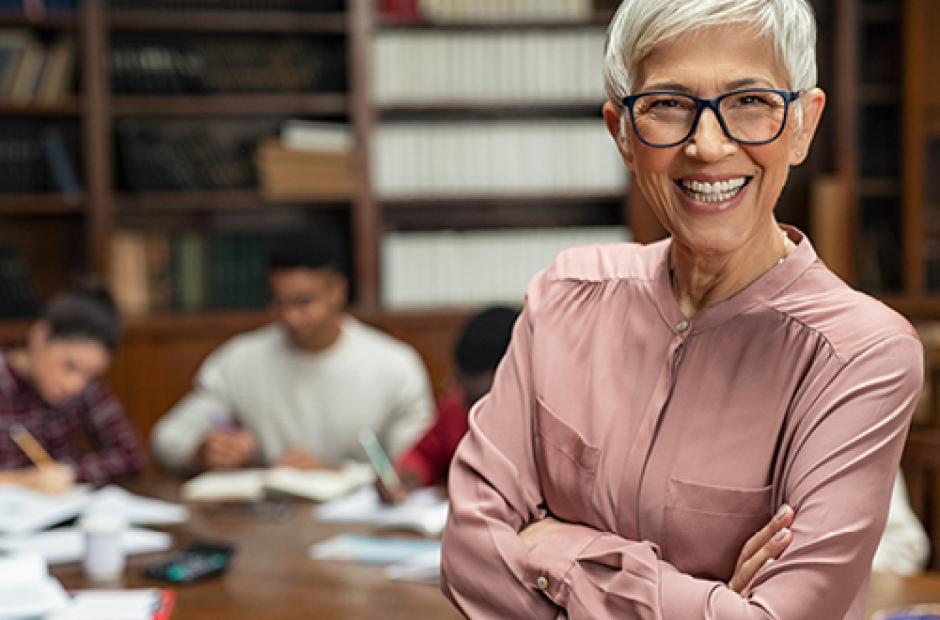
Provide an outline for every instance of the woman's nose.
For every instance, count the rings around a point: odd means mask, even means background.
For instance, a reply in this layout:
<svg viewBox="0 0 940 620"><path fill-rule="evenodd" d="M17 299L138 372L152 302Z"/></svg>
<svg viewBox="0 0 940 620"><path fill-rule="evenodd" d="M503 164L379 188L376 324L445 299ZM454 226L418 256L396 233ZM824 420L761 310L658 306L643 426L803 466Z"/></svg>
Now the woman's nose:
<svg viewBox="0 0 940 620"><path fill-rule="evenodd" d="M710 109L704 109L702 113L695 131L686 148L688 155L706 161L713 161L721 159L734 152L736 144L726 136L714 112Z"/></svg>

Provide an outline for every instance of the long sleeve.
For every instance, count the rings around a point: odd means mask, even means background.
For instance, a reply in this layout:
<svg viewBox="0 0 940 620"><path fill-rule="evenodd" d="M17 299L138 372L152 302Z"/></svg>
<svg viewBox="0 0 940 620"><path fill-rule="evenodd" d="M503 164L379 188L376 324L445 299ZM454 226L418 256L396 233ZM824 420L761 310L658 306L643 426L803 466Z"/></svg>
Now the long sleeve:
<svg viewBox="0 0 940 620"><path fill-rule="evenodd" d="M418 354L410 349L399 369L401 375L389 406L390 413L385 419L379 433L382 442L393 457L397 457L418 440L430 425L433 415L433 399L426 370Z"/></svg>
<svg viewBox="0 0 940 620"><path fill-rule="evenodd" d="M78 459L76 466L77 479L81 482L100 484L139 473L144 465L144 457L135 432L116 397L102 383L96 383L88 388L82 398L81 418L91 445L89 451Z"/></svg>
<svg viewBox="0 0 940 620"><path fill-rule="evenodd" d="M400 457L396 468L410 473L420 485L430 485L444 481L451 461L461 438L467 431L467 411L464 405L462 391L454 389L439 400L437 417L434 424L417 443Z"/></svg>
<svg viewBox="0 0 940 620"><path fill-rule="evenodd" d="M793 540L781 558L761 574L746 600L719 582L683 574L664 560L653 542L630 540L580 524L572 524L528 553L517 532L544 515L539 476L534 457L534 410L538 405L532 378L533 322L531 308L527 305L491 392L471 413L470 433L458 450L450 472L451 515L443 538L443 590L469 618L566 618L577 619L633 618L662 620L737 619L814 620L861 616L857 595L866 583L872 556L885 520L891 487L911 414L922 380L922 353L915 337L905 334L873 344L828 372L820 372L794 401L774 472L780 502L794 506ZM566 456L588 472L598 455L582 452Z"/></svg>
<svg viewBox="0 0 940 620"><path fill-rule="evenodd" d="M904 479L899 471L894 486L886 526L876 551L872 566L874 570L894 573L902 575L914 575L924 570L929 554L929 541L923 527L909 505Z"/></svg>
<svg viewBox="0 0 940 620"><path fill-rule="evenodd" d="M213 420L219 416L229 416L231 412L222 365L222 352L215 352L203 364L196 377L194 389L170 410L155 426L152 435L152 448L155 456L161 465L172 470L181 471L195 467L195 456L202 443L213 428Z"/></svg>

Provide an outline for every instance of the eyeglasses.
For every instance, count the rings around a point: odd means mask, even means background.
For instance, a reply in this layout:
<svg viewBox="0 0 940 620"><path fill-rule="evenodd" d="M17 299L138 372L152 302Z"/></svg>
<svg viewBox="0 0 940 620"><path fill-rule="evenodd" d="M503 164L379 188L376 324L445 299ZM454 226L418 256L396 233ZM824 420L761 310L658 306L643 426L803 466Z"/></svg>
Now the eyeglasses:
<svg viewBox="0 0 940 620"><path fill-rule="evenodd" d="M759 88L730 91L714 99L703 99L688 94L670 91L649 91L628 96L622 99L622 103L629 113L633 128L638 138L647 146L663 148L675 146L685 142L695 133L704 108L712 109L725 135L739 144L758 145L770 143L780 136L787 122L789 104L800 97L800 92Z"/></svg>

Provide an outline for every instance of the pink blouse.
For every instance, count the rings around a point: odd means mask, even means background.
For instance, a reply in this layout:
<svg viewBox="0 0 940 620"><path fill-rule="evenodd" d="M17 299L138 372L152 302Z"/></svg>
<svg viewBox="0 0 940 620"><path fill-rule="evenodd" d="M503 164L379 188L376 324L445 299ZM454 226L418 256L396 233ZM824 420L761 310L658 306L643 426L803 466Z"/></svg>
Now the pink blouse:
<svg viewBox="0 0 940 620"><path fill-rule="evenodd" d="M498 371L492 391L471 412L471 429L457 453L450 472L451 514L443 541L443 590L467 617L492 619L531 618L691 620L718 619L838 620L863 618L871 560L883 529L899 458L922 381L923 349L906 320L880 303L847 287L818 260L809 241L796 229L787 230L798 246L787 258L736 295L685 320L674 298L668 273L668 240L647 246L625 244L568 250L533 280L509 350ZM746 599L726 587L743 543L763 526L783 502L794 507L793 540L779 559L763 570ZM519 538L518 531L549 513L571 524L529 552Z"/></svg>

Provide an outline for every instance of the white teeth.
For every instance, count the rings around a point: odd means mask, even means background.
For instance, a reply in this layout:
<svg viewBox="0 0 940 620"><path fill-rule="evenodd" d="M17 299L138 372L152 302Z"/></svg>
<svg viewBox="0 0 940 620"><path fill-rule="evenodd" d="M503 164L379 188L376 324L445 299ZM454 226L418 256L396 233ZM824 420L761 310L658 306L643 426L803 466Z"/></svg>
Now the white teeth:
<svg viewBox="0 0 940 620"><path fill-rule="evenodd" d="M731 179L725 180L712 183L700 181L682 179L680 183L686 193L696 200L702 202L720 202L729 200L735 196L746 183L746 177L739 177Z"/></svg>

